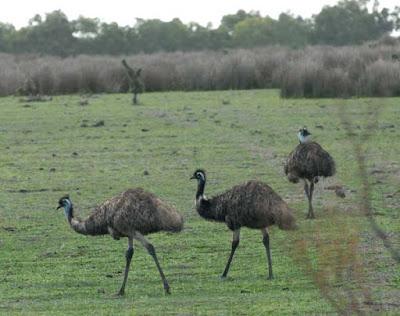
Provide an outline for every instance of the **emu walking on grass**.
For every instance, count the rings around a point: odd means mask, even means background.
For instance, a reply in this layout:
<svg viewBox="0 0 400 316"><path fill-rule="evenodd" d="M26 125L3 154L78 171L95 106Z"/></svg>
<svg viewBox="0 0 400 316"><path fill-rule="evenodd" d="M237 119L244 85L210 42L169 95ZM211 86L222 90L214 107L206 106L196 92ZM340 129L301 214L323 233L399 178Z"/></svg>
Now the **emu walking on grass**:
<svg viewBox="0 0 400 316"><path fill-rule="evenodd" d="M296 228L295 220L289 207L268 185L262 182L252 180L240 185L235 186L229 190L210 199L207 199L204 194L204 190L206 182L206 175L204 170L198 168L190 179L197 179L198 185L196 196L196 209L200 216L208 220L220 222L224 222L233 233L232 247L230 255L224 271L221 277L225 278L227 274L236 249L239 244L241 227L246 227L261 230L263 237L263 241L266 251L268 262L269 279L273 278L272 266L268 227L275 224L281 229L288 230Z"/></svg>
<svg viewBox="0 0 400 316"><path fill-rule="evenodd" d="M161 276L165 292L169 294L169 285L165 277L156 255L155 249L152 244L147 241L144 235L161 231L180 232L183 226L183 220L181 216L175 209L171 207L151 193L147 192L140 188L130 189L108 200L94 208L91 214L88 218L82 221L74 217L73 206L71 199L67 196L62 197L59 201L59 205L57 209L63 207L67 219L70 225L76 232L86 235L101 235L110 234L114 239L118 240L122 237L128 237L128 248L126 252L126 264L123 283L117 295L124 295L125 287L132 257L134 252L133 243L133 239L139 240L153 258Z"/></svg>
<svg viewBox="0 0 400 316"><path fill-rule="evenodd" d="M305 126L297 132L300 144L290 153L284 167L284 171L287 176L289 181L294 183L298 183L300 178L304 180L304 190L308 200L309 208L307 218L311 219L315 218L312 204L312 200L314 188L314 184L318 182L319 177L329 177L335 175L335 162L328 152L323 149L318 143L310 141L311 135Z"/></svg>

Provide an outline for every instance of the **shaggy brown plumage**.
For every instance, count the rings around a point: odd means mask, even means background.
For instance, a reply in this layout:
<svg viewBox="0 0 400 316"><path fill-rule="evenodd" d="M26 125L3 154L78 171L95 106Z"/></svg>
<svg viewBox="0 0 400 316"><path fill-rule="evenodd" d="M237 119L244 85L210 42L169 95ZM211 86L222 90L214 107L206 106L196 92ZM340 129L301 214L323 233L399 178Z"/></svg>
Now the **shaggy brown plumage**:
<svg viewBox="0 0 400 316"><path fill-rule="evenodd" d="M328 152L323 149L317 142L306 142L304 143L300 143L289 155L284 166L284 171L289 181L293 183L298 183L300 179L304 179L304 190L309 202L309 209L307 218L315 218L312 205L312 196L314 188L314 184L318 182L319 177L329 177L334 175L336 171L335 162ZM309 187L307 180L311 183Z"/></svg>
<svg viewBox="0 0 400 316"><path fill-rule="evenodd" d="M285 173L290 181L294 183L298 183L300 179L305 179L312 181L318 177L329 177L334 175L336 170L335 167L335 162L328 152L323 149L317 142L308 142L306 143L300 143L288 156L284 169Z"/></svg>
<svg viewBox="0 0 400 316"><path fill-rule="evenodd" d="M291 210L278 194L273 191L268 185L262 182L253 180L236 186L227 191L212 198L208 199L204 196L204 189L206 181L206 175L204 170L198 168L193 175L191 179L197 179L198 183L198 187L196 195L196 209L200 216L208 220L220 222L224 222L233 233L232 250L222 277L226 277L235 251L239 243L241 226L261 230L263 235L263 242L267 253L269 273L269 278L273 278L272 269L272 265L269 244L269 236L267 228L272 225L278 225L279 228L287 230L296 229L295 219L292 214Z"/></svg>
<svg viewBox="0 0 400 316"><path fill-rule="evenodd" d="M60 199L58 208L63 207L65 214L70 225L76 232L86 235L100 235L109 234L115 239L119 239L127 236L129 245L126 254L126 265L124 279L120 290L118 294L123 296L133 252L133 239L140 241L147 250L154 260L160 273L164 286L165 291L169 294L169 286L158 261L154 247L145 239L144 235L161 231L180 232L183 227L183 218L174 208L168 205L153 194L140 188L134 189L130 189L108 200L94 208L91 214L85 220L81 220L74 217L73 205L69 197L65 196Z"/></svg>

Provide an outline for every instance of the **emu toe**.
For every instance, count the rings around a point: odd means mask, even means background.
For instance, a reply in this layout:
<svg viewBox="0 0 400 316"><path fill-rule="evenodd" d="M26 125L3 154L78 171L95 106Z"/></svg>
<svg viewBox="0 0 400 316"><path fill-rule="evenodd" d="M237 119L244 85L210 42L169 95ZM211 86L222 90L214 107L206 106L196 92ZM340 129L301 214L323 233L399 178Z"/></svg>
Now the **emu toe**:
<svg viewBox="0 0 400 316"><path fill-rule="evenodd" d="M315 216L314 211L312 206L310 204L306 218L307 219L315 219Z"/></svg>
<svg viewBox="0 0 400 316"><path fill-rule="evenodd" d="M225 275L226 276L222 275L219 277L220 281L225 282L232 281L233 279L232 277Z"/></svg>
<svg viewBox="0 0 400 316"><path fill-rule="evenodd" d="M166 283L164 285L164 290L166 295L170 295L171 293L169 285Z"/></svg>
<svg viewBox="0 0 400 316"><path fill-rule="evenodd" d="M118 293L112 294L108 297L115 299L119 299L124 297L125 295L123 294L125 294L123 290L122 292L120 291L116 292Z"/></svg>

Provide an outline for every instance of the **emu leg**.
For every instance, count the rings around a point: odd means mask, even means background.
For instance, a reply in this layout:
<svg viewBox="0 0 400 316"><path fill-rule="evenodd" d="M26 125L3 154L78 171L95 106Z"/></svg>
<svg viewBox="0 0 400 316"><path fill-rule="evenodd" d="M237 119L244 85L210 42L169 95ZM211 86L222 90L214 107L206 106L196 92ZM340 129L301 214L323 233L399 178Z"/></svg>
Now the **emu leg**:
<svg viewBox="0 0 400 316"><path fill-rule="evenodd" d="M137 103L137 93L133 93L133 104L136 105Z"/></svg>
<svg viewBox="0 0 400 316"><path fill-rule="evenodd" d="M307 180L305 178L304 181L304 191L308 201L310 201L310 199L309 192L310 192ZM310 215L310 206L309 208L308 213L306 217L308 219ZM310 203L308 204L310 205Z"/></svg>
<svg viewBox="0 0 400 316"><path fill-rule="evenodd" d="M163 284L164 289L166 294L170 294L170 288L167 280L165 276L157 258L154 246L146 240L144 236L136 232L135 237L135 238L140 241L147 250L148 252L152 257L156 265L161 277Z"/></svg>
<svg viewBox="0 0 400 316"><path fill-rule="evenodd" d="M307 181L308 180L304 180L304 191L307 198L308 200L309 196L309 187Z"/></svg>
<svg viewBox="0 0 400 316"><path fill-rule="evenodd" d="M312 204L312 200L314 188L314 182L312 181L311 180L310 185L308 198L309 206L309 210L307 216L308 219L314 219L315 217Z"/></svg>
<svg viewBox="0 0 400 316"><path fill-rule="evenodd" d="M117 295L122 296L124 295L125 291L125 287L127 280L130 266L131 260L133 256L134 251L133 244L133 239L130 237L129 236L128 243L128 248L126 252L126 264L123 282L121 287Z"/></svg>
<svg viewBox="0 0 400 316"><path fill-rule="evenodd" d="M272 264L271 254L270 249L269 235L268 230L269 229L265 228L263 230L262 228L263 239L263 243L265 247L268 261L268 270L269 274L268 278L269 280L273 279Z"/></svg>
<svg viewBox="0 0 400 316"><path fill-rule="evenodd" d="M239 244L240 240L240 229L238 229L233 232L233 237L232 241L231 252L227 263L224 271L222 275L221 274L221 278L225 278L227 276L230 266L231 263L236 249Z"/></svg>

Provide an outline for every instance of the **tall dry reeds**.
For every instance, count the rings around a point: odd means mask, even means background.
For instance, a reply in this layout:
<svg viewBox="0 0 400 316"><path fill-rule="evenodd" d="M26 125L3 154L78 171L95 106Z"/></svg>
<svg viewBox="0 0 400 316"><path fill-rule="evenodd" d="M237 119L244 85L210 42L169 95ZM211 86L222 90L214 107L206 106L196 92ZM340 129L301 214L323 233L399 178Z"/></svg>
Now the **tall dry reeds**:
<svg viewBox="0 0 400 316"><path fill-rule="evenodd" d="M251 49L238 49L222 51L182 52L130 56L126 59L129 64L143 69L143 79L147 91L252 89L269 88L280 88L282 97L316 97L383 96L400 96L400 62L392 56L400 56L400 44L394 45L369 45L349 47L312 46L297 50L281 47L270 47ZM62 94L86 92L122 92L128 90L128 83L120 62L123 57L97 56L76 56L63 59L55 57L27 56L0 54L0 95L11 95L18 91L26 94L33 93L24 88L29 81L35 93L48 94Z"/></svg>

